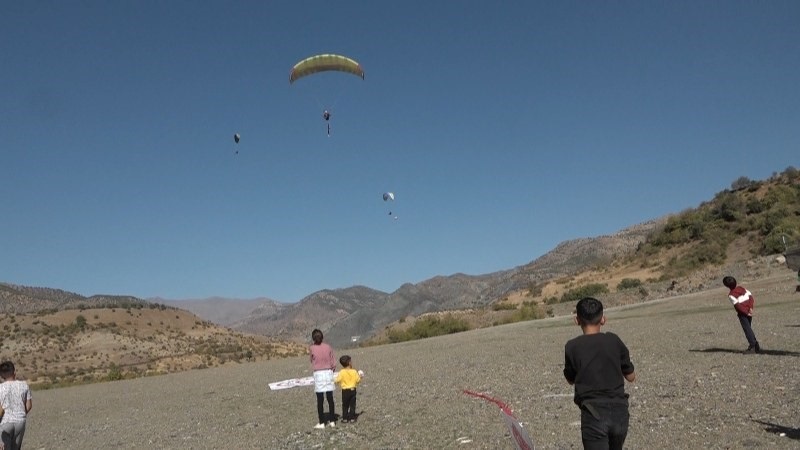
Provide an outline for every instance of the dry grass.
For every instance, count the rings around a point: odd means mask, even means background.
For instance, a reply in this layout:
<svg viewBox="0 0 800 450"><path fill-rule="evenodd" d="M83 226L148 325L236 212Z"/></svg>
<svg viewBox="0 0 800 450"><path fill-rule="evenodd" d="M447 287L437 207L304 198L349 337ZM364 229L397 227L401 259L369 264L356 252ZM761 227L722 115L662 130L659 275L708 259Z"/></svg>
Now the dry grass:
<svg viewBox="0 0 800 450"><path fill-rule="evenodd" d="M305 353L305 347L298 344L276 342L265 337L236 333L202 320L183 310L152 308L69 310L45 314L0 314L1 358L13 360L34 387L92 382L109 379L162 374L197 368L211 367L243 360L259 360Z"/></svg>

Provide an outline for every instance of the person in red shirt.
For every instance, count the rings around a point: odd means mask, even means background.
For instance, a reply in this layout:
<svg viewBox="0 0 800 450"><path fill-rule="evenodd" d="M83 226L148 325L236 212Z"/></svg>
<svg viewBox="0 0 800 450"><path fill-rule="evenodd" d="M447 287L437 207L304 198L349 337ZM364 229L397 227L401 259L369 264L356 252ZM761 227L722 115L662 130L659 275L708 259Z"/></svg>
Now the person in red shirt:
<svg viewBox="0 0 800 450"><path fill-rule="evenodd" d="M752 321L754 306L754 298L751 292L742 286L737 284L736 278L726 275L723 279L723 285L729 289L729 299L732 303L736 311L739 320L749 345L744 353L761 353L761 348L752 329Z"/></svg>

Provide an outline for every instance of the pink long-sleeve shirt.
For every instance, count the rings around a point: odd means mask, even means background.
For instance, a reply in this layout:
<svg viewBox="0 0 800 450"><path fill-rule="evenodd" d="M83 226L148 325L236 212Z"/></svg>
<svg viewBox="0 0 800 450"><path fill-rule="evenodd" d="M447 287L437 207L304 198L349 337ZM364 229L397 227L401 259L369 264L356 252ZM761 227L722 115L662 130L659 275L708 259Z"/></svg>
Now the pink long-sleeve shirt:
<svg viewBox="0 0 800 450"><path fill-rule="evenodd" d="M336 369L336 362L334 352L331 346L324 342L318 345L314 344L309 346L311 366L314 371L327 369L334 370Z"/></svg>

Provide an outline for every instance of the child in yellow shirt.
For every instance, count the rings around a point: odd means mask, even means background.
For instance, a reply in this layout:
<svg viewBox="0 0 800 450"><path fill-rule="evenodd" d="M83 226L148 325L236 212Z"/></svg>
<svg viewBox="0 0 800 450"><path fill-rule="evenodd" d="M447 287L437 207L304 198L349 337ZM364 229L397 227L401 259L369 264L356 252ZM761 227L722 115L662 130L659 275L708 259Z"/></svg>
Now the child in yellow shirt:
<svg viewBox="0 0 800 450"><path fill-rule="evenodd" d="M352 366L352 358L348 355L344 355L340 357L339 361L343 368L337 375L334 382L340 385L342 392L342 401L343 405L342 422L345 423L355 422L357 418L356 409L356 397L357 395L356 386L360 383L363 372L355 370Z"/></svg>

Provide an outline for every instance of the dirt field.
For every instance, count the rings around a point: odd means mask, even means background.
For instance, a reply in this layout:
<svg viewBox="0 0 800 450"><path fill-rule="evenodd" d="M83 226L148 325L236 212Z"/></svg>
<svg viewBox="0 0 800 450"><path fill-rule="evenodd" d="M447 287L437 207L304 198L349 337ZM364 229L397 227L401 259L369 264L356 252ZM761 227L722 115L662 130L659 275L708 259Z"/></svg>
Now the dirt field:
<svg viewBox="0 0 800 450"><path fill-rule="evenodd" d="M35 392L24 447L35 450L125 448L189 449L212 448L264 449L510 449L515 447L497 406L463 395L464 389L487 393L508 403L540 449L580 449L579 411L572 401L572 390L562 377L564 342L581 332L568 316L483 329L432 339L349 351L355 367L367 372L358 393L359 422L352 424L338 423L336 429L314 430L316 415L313 388L303 387L269 392L267 383L311 374L305 357L220 367L177 374ZM630 394L631 426L625 448L650 449L800 448L800 293L795 293L796 275L786 272L780 276L757 280L740 279L757 297L753 328L765 352L759 355L742 355L746 342L724 288L609 310L605 330L615 332L628 344L639 380L626 386ZM337 413L341 413L340 393L336 391Z"/></svg>

